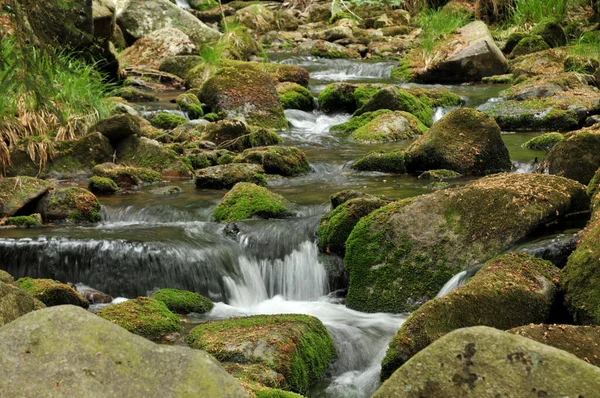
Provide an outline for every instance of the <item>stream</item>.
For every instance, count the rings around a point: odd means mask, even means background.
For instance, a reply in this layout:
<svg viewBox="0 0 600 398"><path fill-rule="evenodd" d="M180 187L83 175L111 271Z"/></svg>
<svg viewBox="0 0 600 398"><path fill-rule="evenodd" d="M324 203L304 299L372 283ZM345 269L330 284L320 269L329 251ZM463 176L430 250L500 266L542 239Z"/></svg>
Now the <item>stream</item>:
<svg viewBox="0 0 600 398"><path fill-rule="evenodd" d="M286 145L296 145L306 152L312 168L309 174L293 178L269 179L269 188L294 203L295 217L282 220L252 220L237 223L234 227L211 222L211 215L225 190L197 190L189 180L172 180L167 184L180 186L182 193L170 196L158 195L151 192L156 186L100 199L103 206L101 223L91 226L54 226L35 229L0 229L0 265L16 277L27 276L83 283L116 297L131 298L148 294L159 288L168 287L200 292L216 302L214 309L204 317L187 319L191 323L252 314L300 313L313 315L322 321L333 337L338 357L329 370L326 379L311 390L310 397L368 397L378 388L380 364L389 342L407 315L362 313L344 307L342 290L346 282L341 259L318 253L315 232L321 218L330 208L328 196L343 189L355 189L399 199L432 192L429 181L420 180L413 176L351 171L349 164L371 150L404 148L413 141L363 145L354 143L329 131L330 126L349 120L350 115L286 110L292 128L281 133ZM311 73L310 91L316 95L329 83L339 81L398 83L389 78L392 64L342 60L326 60L307 57L280 57L278 61L307 67ZM503 138L510 152L516 172L531 172L534 158L542 158L545 153L522 149L521 144L542 132L520 133L503 132ZM445 86L464 98L467 106L475 107L495 98L505 86L475 85ZM450 181L450 187L469 183L470 178ZM539 238L532 253L544 252ZM448 110L436 109L436 119L442 117ZM172 107L167 101L160 101L159 106Z"/></svg>

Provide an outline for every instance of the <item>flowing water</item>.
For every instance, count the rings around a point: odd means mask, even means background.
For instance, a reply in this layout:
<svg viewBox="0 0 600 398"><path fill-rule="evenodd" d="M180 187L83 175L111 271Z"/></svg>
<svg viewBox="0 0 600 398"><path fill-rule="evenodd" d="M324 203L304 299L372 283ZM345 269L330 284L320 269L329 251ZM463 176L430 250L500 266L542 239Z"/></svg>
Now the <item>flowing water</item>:
<svg viewBox="0 0 600 398"><path fill-rule="evenodd" d="M154 195L152 186L102 199L102 222L93 226L53 226L35 229L0 229L0 267L16 276L48 277L87 285L116 297L134 297L148 294L162 286L201 292L218 304L203 319L217 319L252 314L301 313L313 315L321 319L333 337L338 355L325 380L314 388L309 395L317 397L369 397L378 386L380 364L391 338L405 319L406 315L361 313L344 307L342 298L347 279L341 258L319 254L315 241L315 232L321 216L329 210L329 195L344 189L354 189L398 199L433 192L429 182L413 176L351 171L350 164L370 150L406 148L413 140L375 145L359 145L329 131L331 126L348 120L351 115L287 110L286 115L292 127L281 134L286 144L299 146L306 152L313 170L305 176L269 180L269 188L283 195L294 204L295 217L282 220L253 220L226 225L211 222L211 215L225 190L197 190L190 181L176 180L168 182L183 189L179 195ZM310 90L316 94L331 81L390 82L391 63L370 63L357 61L325 60L306 57L288 57L280 61L306 66L311 72ZM543 157L543 153L522 149L521 144L539 133L504 133L503 137L515 165L515 172L531 172L535 157ZM462 96L469 106L478 106L497 96L503 87L479 85L446 86ZM455 287L469 276L468 272L454 279L448 288ZM452 180L449 186L465 185L471 179ZM158 106L174 110L166 97ZM435 113L437 120L449 109L439 108Z"/></svg>

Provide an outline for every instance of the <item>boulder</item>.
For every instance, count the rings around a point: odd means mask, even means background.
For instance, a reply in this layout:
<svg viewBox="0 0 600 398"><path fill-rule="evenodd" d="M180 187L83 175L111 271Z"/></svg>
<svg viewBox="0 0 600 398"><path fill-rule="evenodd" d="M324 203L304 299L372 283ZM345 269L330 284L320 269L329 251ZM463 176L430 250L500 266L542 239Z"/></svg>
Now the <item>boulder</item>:
<svg viewBox="0 0 600 398"><path fill-rule="evenodd" d="M525 148L533 150L542 150L547 152L551 150L553 146L565 139L564 135L560 133L546 133L539 136L533 138L525 142L522 146Z"/></svg>
<svg viewBox="0 0 600 398"><path fill-rule="evenodd" d="M423 101L414 96L405 90L392 87L387 87L378 91L361 107L354 113L355 117L361 115L367 112L371 112L383 109L388 109L394 111L402 111L407 112L413 115L425 125L430 126L432 122L433 112L432 108Z"/></svg>
<svg viewBox="0 0 600 398"><path fill-rule="evenodd" d="M361 171L376 171L388 173L395 173L402 174L406 173L404 150L394 150L390 151L382 150L377 150L369 152L369 153L352 164L353 169Z"/></svg>
<svg viewBox="0 0 600 398"><path fill-rule="evenodd" d="M149 35L153 32L165 28L173 28L178 29L189 37L192 42L197 46L218 40L221 35L217 30L210 28L191 14L168 0L117 0L116 14L118 23L125 35L133 41Z"/></svg>
<svg viewBox="0 0 600 398"><path fill-rule="evenodd" d="M515 79L522 76L529 77L539 75L549 75L559 73L563 71L563 65L565 60L570 54L565 48L557 48L525 55L516 58L510 61L510 70Z"/></svg>
<svg viewBox="0 0 600 398"><path fill-rule="evenodd" d="M285 146L268 146L266 147L259 147L247 149L233 160L236 163L253 163L261 165L266 173L271 174L276 174L284 176L293 176L306 173L311 169L305 153L297 147Z"/></svg>
<svg viewBox="0 0 600 398"><path fill-rule="evenodd" d="M196 55L182 55L178 56L174 56L166 58L161 61L158 70L172 74L173 74L185 80L185 78L190 70L199 64L203 63L203 57Z"/></svg>
<svg viewBox="0 0 600 398"><path fill-rule="evenodd" d="M112 145L116 146L119 141L132 135L137 135L141 134L141 129L140 118L126 113L111 116L100 121L90 128L90 132L98 132L109 139Z"/></svg>
<svg viewBox="0 0 600 398"><path fill-rule="evenodd" d="M116 396L162 398L179 397L187 395L236 398L247 396L240 384L223 369L213 357L202 351L176 346L158 345L130 333L118 326L84 310L73 306L60 306L34 312L0 329L0 344L3 354L0 359L0 366L4 369L0 387L6 396L33 397L61 395L77 397L112 397Z"/></svg>
<svg viewBox="0 0 600 398"><path fill-rule="evenodd" d="M545 42L552 48L557 47L565 46L567 43L567 38L566 34L564 30L557 22L549 21L545 21L537 24L533 29L532 34L541 36Z"/></svg>
<svg viewBox="0 0 600 398"><path fill-rule="evenodd" d="M280 218L290 215L290 204L285 198L278 194L272 192L265 188L249 182L239 182L225 195L217 206L212 217L218 222L227 222L238 221L254 217L261 218Z"/></svg>
<svg viewBox="0 0 600 398"><path fill-rule="evenodd" d="M333 340L320 320L309 315L286 314L282 315L260 315L217 321L210 321L193 328L185 341L193 348L203 349L215 356L231 374L247 383L259 383L266 386L306 394L309 386L323 378L330 363L336 356Z"/></svg>
<svg viewBox="0 0 600 398"><path fill-rule="evenodd" d="M203 116L203 112L202 105L200 101L196 95L190 92L188 92L178 96L176 99L176 103L182 111L187 113L188 117L191 119L197 119Z"/></svg>
<svg viewBox="0 0 600 398"><path fill-rule="evenodd" d="M264 174L264 170L261 165L240 163L227 164L216 166L208 167L197 171L195 178L195 184L197 188L220 189L229 189L240 182L248 182L262 186L266 185Z"/></svg>
<svg viewBox="0 0 600 398"><path fill-rule="evenodd" d="M355 190L346 190L331 194L330 199L332 210L336 208L346 202L352 199L357 198L369 198L373 197L373 195Z"/></svg>
<svg viewBox="0 0 600 398"><path fill-rule="evenodd" d="M89 306L89 302L70 286L61 282L49 279L35 279L28 277L18 279L15 283L15 285L27 292L47 306L70 305L78 306L87 309Z"/></svg>
<svg viewBox="0 0 600 398"><path fill-rule="evenodd" d="M395 202L377 210L361 220L353 230L346 242L345 265L350 274L350 284L346 304L350 308L368 312L403 312L413 310L434 296L448 279L458 272L483 262L503 252L538 228L569 213L585 210L589 205L584 186L574 181L551 175L523 174L498 174L481 179L463 187L441 191Z"/></svg>
<svg viewBox="0 0 600 398"><path fill-rule="evenodd" d="M99 222L101 218L100 211L101 207L100 203L94 194L87 190L79 187L71 187L67 188L58 188L51 191L44 196L36 205L36 212L41 214L44 220L48 222L89 223Z"/></svg>
<svg viewBox="0 0 600 398"><path fill-rule="evenodd" d="M14 283L14 279L13 276L6 271L0 269L0 282L7 284L12 284Z"/></svg>
<svg viewBox="0 0 600 398"><path fill-rule="evenodd" d="M93 172L95 178L103 178L110 179L118 188L129 189L135 186L141 186L145 184L152 184L162 181L162 177L160 173L149 168L124 166L111 163L104 163L94 167ZM112 188L112 183L107 186ZM99 187L95 184L98 189Z"/></svg>
<svg viewBox="0 0 600 398"><path fill-rule="evenodd" d="M42 226L42 219L41 214L37 213L32 215L24 216L15 216L7 218L5 222L5 225L21 227L38 227Z"/></svg>
<svg viewBox="0 0 600 398"><path fill-rule="evenodd" d="M464 285L446 295L429 301L412 314L402 325L390 343L385 357L382 363L381 379L384 380L416 354L444 335L454 330L472 326L488 326L503 330L530 323L540 323L548 321L555 294L558 290L557 282L560 270L551 263L526 254L511 253L490 260Z"/></svg>
<svg viewBox="0 0 600 398"><path fill-rule="evenodd" d="M28 313L37 309L33 296L25 291L13 286L8 282L0 281L0 327Z"/></svg>
<svg viewBox="0 0 600 398"><path fill-rule="evenodd" d="M190 174L190 170L179 158L173 151L164 147L157 141L145 137L131 136L122 140L116 148L117 156L117 161L131 166L147 168L160 172L164 176L186 176Z"/></svg>
<svg viewBox="0 0 600 398"><path fill-rule="evenodd" d="M235 15L238 22L258 33L265 33L274 29L277 28L275 13L265 6L258 4L252 4L237 11Z"/></svg>
<svg viewBox="0 0 600 398"><path fill-rule="evenodd" d="M600 368L593 366L562 350L525 338L484 326L456 330L438 340L416 355L392 375L373 396L373 398L391 397L402 398L425 396L430 397L457 397L474 398L495 396L516 397L594 397L600 388Z"/></svg>
<svg viewBox="0 0 600 398"><path fill-rule="evenodd" d="M354 93L358 86L350 83L334 83L325 87L318 96L318 103L320 108L327 113L343 112L352 113L357 109L356 98L354 97Z"/></svg>
<svg viewBox="0 0 600 398"><path fill-rule="evenodd" d="M538 35L530 35L522 38L513 49L510 55L512 58L529 54L542 51L548 50L550 47L542 37Z"/></svg>
<svg viewBox="0 0 600 398"><path fill-rule="evenodd" d="M198 293L183 290L164 288L153 293L151 297L164 303L170 311L179 314L186 314L190 313L203 314L208 312L212 309L214 305L212 301Z"/></svg>
<svg viewBox="0 0 600 398"><path fill-rule="evenodd" d="M551 174L560 175L580 182L585 185L591 180L595 172L600 166L600 158L597 156L600 150L600 129L594 129L594 127L572 132L565 135L563 140L555 144L548 154L542 166L543 169Z"/></svg>
<svg viewBox="0 0 600 398"><path fill-rule="evenodd" d="M464 175L483 175L512 170L512 166L508 151L501 137L500 128L494 119L472 108L460 108L449 113L438 121L406 150L405 160L408 171L413 172L421 172L433 169L449 169Z"/></svg>
<svg viewBox="0 0 600 398"><path fill-rule="evenodd" d="M173 113L169 112L157 112L150 120L151 124L155 127L164 130L172 130L182 125L186 124L189 120L185 117L178 114Z"/></svg>
<svg viewBox="0 0 600 398"><path fill-rule="evenodd" d="M283 129L288 127L288 123L285 118L281 104L278 97L274 82L268 74L256 70L227 67L220 70L203 84L200 95L201 101L209 106L213 112L225 112L229 118L238 118L244 120L249 124L267 128Z"/></svg>
<svg viewBox="0 0 600 398"><path fill-rule="evenodd" d="M51 180L43 180L31 177L24 177L0 178L0 217L11 216L15 215L18 211L33 201L39 199L51 189L55 186L56 182Z"/></svg>
<svg viewBox="0 0 600 398"><path fill-rule="evenodd" d="M358 128L351 133L350 138L355 141L363 143L375 143L396 141L413 138L423 134L427 131L427 127L416 117L412 114L404 111L383 112L376 116L375 115L376 111L364 113L363 115L369 114L375 116L371 121Z"/></svg>
<svg viewBox="0 0 600 398"><path fill-rule="evenodd" d="M166 27L152 32L137 40L134 44L123 51L120 56L120 60L123 66L130 66L145 67L153 69L158 69L163 61L172 57L194 55L197 51L196 46L188 36L180 30L172 27Z"/></svg>
<svg viewBox="0 0 600 398"><path fill-rule="evenodd" d="M390 203L378 197L367 196L352 199L343 203L322 217L317 232L319 249L323 252L344 255L346 247L346 241L352 230L361 218Z"/></svg>
<svg viewBox="0 0 600 398"><path fill-rule="evenodd" d="M420 65L420 47L411 51L403 62L408 70L403 72L414 81L422 83L457 83L473 81L479 81L484 77L507 73L508 67L506 59L489 32L485 23L481 21L474 21L460 28L439 46L440 54L435 60L427 65Z"/></svg>
<svg viewBox="0 0 600 398"><path fill-rule="evenodd" d="M461 177L461 174L451 170L443 169L437 169L433 170L429 170L422 173L418 176L419 179L432 180L437 180L441 181L449 179L453 179Z"/></svg>
<svg viewBox="0 0 600 398"><path fill-rule="evenodd" d="M279 99L284 109L298 109L306 111L312 111L314 107L314 100L312 94L306 88L295 83L286 82L284 83L279 83L276 87Z"/></svg>
<svg viewBox="0 0 600 398"><path fill-rule="evenodd" d="M338 44L323 40L308 40L301 43L297 48L297 53L300 55L311 55L317 57L333 59L361 58L359 52L353 49Z"/></svg>
<svg viewBox="0 0 600 398"><path fill-rule="evenodd" d="M517 327L507 331L516 335L525 337L570 353L591 364L596 366L600 366L600 327L588 326L581 326L558 324L529 324L531 325Z"/></svg>

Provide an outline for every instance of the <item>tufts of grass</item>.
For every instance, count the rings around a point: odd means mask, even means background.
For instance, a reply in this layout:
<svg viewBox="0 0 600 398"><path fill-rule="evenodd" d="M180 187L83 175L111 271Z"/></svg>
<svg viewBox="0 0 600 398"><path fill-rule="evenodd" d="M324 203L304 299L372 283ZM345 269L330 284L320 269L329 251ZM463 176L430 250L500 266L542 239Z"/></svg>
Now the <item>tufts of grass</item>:
<svg viewBox="0 0 600 398"><path fill-rule="evenodd" d="M575 4L578 0L515 0L515 1L512 7L512 15L511 20L514 25L520 25L535 24L549 20L557 22L563 21L567 15L567 12L570 6Z"/></svg>
<svg viewBox="0 0 600 398"><path fill-rule="evenodd" d="M426 9L418 16L418 20L423 32L422 40L420 44L425 55L432 54L439 40L471 21L472 17L468 13L463 10L433 9Z"/></svg>
<svg viewBox="0 0 600 398"><path fill-rule="evenodd" d="M573 45L569 46L569 53L573 55L600 60L600 31L595 30L583 33L575 42Z"/></svg>

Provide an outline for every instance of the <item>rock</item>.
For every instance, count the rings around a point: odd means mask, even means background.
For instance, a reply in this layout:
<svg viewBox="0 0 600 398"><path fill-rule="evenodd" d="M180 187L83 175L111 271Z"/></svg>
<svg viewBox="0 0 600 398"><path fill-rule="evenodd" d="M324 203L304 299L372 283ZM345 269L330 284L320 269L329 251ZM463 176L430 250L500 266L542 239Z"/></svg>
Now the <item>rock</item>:
<svg viewBox="0 0 600 398"><path fill-rule="evenodd" d="M127 114L118 114L101 120L91 127L89 131L92 132L96 131L108 138L113 146L117 145L119 141L130 136L141 134L140 118Z"/></svg>
<svg viewBox="0 0 600 398"><path fill-rule="evenodd" d="M135 186L141 186L145 184L153 184L161 181L162 177L160 173L149 168L124 166L118 165L111 163L104 163L94 167L93 172L94 176L98 178L104 178L109 179L119 187L125 189L129 189Z"/></svg>
<svg viewBox="0 0 600 398"><path fill-rule="evenodd" d="M189 167L182 163L178 156L172 151L162 146L156 141L143 137L131 136L122 140L116 149L117 155L117 161L131 166L147 168L160 172L164 176L186 176L190 174Z"/></svg>
<svg viewBox="0 0 600 398"><path fill-rule="evenodd" d="M150 102L159 101L158 97L150 92L132 87L122 87L117 89L112 93L117 97L122 98L129 102Z"/></svg>
<svg viewBox="0 0 600 398"><path fill-rule="evenodd" d="M6 277L0 283L0 327L36 309L33 296L23 290L16 287L12 286Z"/></svg>
<svg viewBox="0 0 600 398"><path fill-rule="evenodd" d="M237 163L233 164L228 164L204 168L196 173L195 184L197 188L220 189L229 189L240 182L248 182L263 186L267 184L264 178L264 170L260 165L250 164Z"/></svg>
<svg viewBox="0 0 600 398"><path fill-rule="evenodd" d="M568 51L559 47L558 49L552 49L518 57L510 61L510 70L514 77L518 78L522 76L527 77L542 75L554 74L562 72L564 61L569 55Z"/></svg>
<svg viewBox="0 0 600 398"><path fill-rule="evenodd" d="M318 96L318 103L321 109L326 113L345 112L352 113L357 109L356 100L354 96L354 93L358 86L350 83L334 83L325 87Z"/></svg>
<svg viewBox="0 0 600 398"><path fill-rule="evenodd" d="M150 121L154 127L159 128L165 130L172 130L182 125L187 123L189 120L185 117L174 113L166 112L160 112L154 115Z"/></svg>
<svg viewBox="0 0 600 398"><path fill-rule="evenodd" d="M290 205L288 201L280 195L272 192L265 188L249 182L239 182L226 194L216 208L213 217L217 222L227 222L238 221L254 217L263 218L280 218L290 215Z"/></svg>
<svg viewBox="0 0 600 398"><path fill-rule="evenodd" d="M445 169L438 169L434 170L429 170L422 173L418 176L419 179L432 180L438 180L442 181L448 179L453 179L461 177L462 175L454 171Z"/></svg>
<svg viewBox="0 0 600 398"><path fill-rule="evenodd" d="M507 73L508 65L504 56L495 43L484 22L480 21L474 21L458 29L455 34L451 35L444 44L440 46L441 51L439 57L428 65L424 66L419 66L420 49L411 50L403 64L409 66L406 74L410 75L411 80L422 83L458 83L472 81L479 81L484 77Z"/></svg>
<svg viewBox="0 0 600 398"><path fill-rule="evenodd" d="M357 198L371 198L375 196L366 193L354 190L344 190L331 195L330 199L332 210L336 208L346 202L352 199Z"/></svg>
<svg viewBox="0 0 600 398"><path fill-rule="evenodd" d="M318 244L320 251L328 253L335 253L343 256L346 248L346 241L352 230L361 218L388 204L388 202L380 198L367 196L351 199L338 206L321 218L320 224L317 231L317 236L319 237Z"/></svg>
<svg viewBox="0 0 600 398"><path fill-rule="evenodd" d="M533 150L542 150L547 152L551 150L554 145L564 140L565 138L563 134L559 133L546 133L539 136L533 138L529 140L522 145L525 148Z"/></svg>
<svg viewBox="0 0 600 398"><path fill-rule="evenodd" d="M136 299L108 306L97 312L98 316L112 322L133 333L154 341L163 341L169 339L171 335L178 334L183 331L180 321L178 316L169 311L167 307L164 303L153 298L143 297L139 297Z"/></svg>
<svg viewBox="0 0 600 398"><path fill-rule="evenodd" d="M0 217L11 216L15 215L21 209L30 203L39 199L51 189L55 186L56 182L51 180L41 180L36 178L22 176L24 177L0 178Z"/></svg>
<svg viewBox="0 0 600 398"><path fill-rule="evenodd" d="M106 162L112 160L114 150L108 138L98 133L92 133L76 140L69 140L56 142L54 146L54 155L40 171L40 166L38 162L33 162L25 149L20 149L12 152L11 155L12 166L8 169L7 176L37 176L45 178L68 179L84 179L91 176L91 170L96 164Z"/></svg>
<svg viewBox="0 0 600 398"><path fill-rule="evenodd" d="M48 193L37 203L36 212L41 214L44 220L48 222L87 223L92 223L99 222L101 218L100 211L101 206L95 195L89 191L85 189L77 187L70 187L68 188L58 188L53 190Z"/></svg>
<svg viewBox="0 0 600 398"><path fill-rule="evenodd" d="M383 109L372 112L367 112L360 115L354 116L347 122L342 123L332 126L330 129L331 132L347 133L352 133L358 129L365 126L375 119L382 115L387 114L393 112L387 109ZM416 119L413 115L412 119ZM424 126L425 130L428 127Z"/></svg>
<svg viewBox="0 0 600 398"><path fill-rule="evenodd" d="M12 284L14 283L14 279L13 276L6 271L0 269L0 282L7 284Z"/></svg>
<svg viewBox="0 0 600 398"><path fill-rule="evenodd" d="M525 38L529 36L529 34L525 32L512 32L508 37L502 50L505 54L510 54L520 41Z"/></svg>
<svg viewBox="0 0 600 398"><path fill-rule="evenodd" d="M35 279L27 277L18 279L15 283L15 285L32 295L34 298L38 299L47 306L55 306L68 304L88 309L90 303L84 298L74 289L68 285L51 279Z"/></svg>
<svg viewBox="0 0 600 398"><path fill-rule="evenodd" d="M391 87L387 87L380 90L374 95L361 107L353 114L356 116L382 109L388 109L394 111L402 111L407 112L413 115L425 125L430 126L432 122L433 112L432 108L416 97L404 90Z"/></svg>
<svg viewBox="0 0 600 398"><path fill-rule="evenodd" d="M233 160L236 163L255 163L261 165L266 173L271 174L276 174L284 176L293 176L307 173L311 169L305 153L297 147L271 146L266 147L259 147L247 149Z"/></svg>
<svg viewBox="0 0 600 398"><path fill-rule="evenodd" d="M552 48L565 46L567 43L567 38L564 30L558 23L551 21L544 21L546 22L539 23L533 28L532 33L534 35L538 35Z"/></svg>
<svg viewBox="0 0 600 398"><path fill-rule="evenodd" d="M339 26L333 26L318 32L314 32L311 36L313 39L326 40L324 41L334 42L341 39L354 39L353 33L351 27L347 26Z"/></svg>
<svg viewBox="0 0 600 398"><path fill-rule="evenodd" d="M564 351L525 338L484 326L458 329L441 338L415 356L391 376L372 398L391 397L415 397L419 396L438 397L484 397L493 395L511 397L540 396L556 397L560 396L581 397L594 396L600 387L600 369L587 363Z"/></svg>
<svg viewBox="0 0 600 398"><path fill-rule="evenodd" d="M150 193L156 195L170 195L177 194L182 192L181 188L177 186L167 186L165 187L158 188L151 190L150 189Z"/></svg>
<svg viewBox="0 0 600 398"><path fill-rule="evenodd" d="M39 212L31 215L25 216L16 216L7 218L4 225L10 226L25 227L29 228L30 227L38 227L42 226L42 218Z"/></svg>
<svg viewBox="0 0 600 398"><path fill-rule="evenodd" d="M239 23L259 33L265 33L276 28L275 13L261 4L254 4L249 6L248 6L241 9L236 12L236 18Z"/></svg>
<svg viewBox="0 0 600 398"><path fill-rule="evenodd" d="M185 10L172 3L168 0L117 0L117 7L116 12L117 18L117 22L125 34L134 40L150 35L151 33L164 28L173 28L178 29L189 37L192 42L197 46L217 40L221 35L217 30L210 28Z"/></svg>
<svg viewBox="0 0 600 398"><path fill-rule="evenodd" d="M157 70L163 61L172 57L193 55L198 52L196 46L187 35L180 30L172 27L166 27L152 32L137 40L134 44L123 51L120 56L120 60L123 66L130 66L145 67Z"/></svg>
<svg viewBox="0 0 600 398"><path fill-rule="evenodd" d="M312 94L306 88L295 83L286 82L284 83L279 83L276 87L279 99L284 109L298 109L306 111L312 111L314 107L314 100Z"/></svg>
<svg viewBox="0 0 600 398"><path fill-rule="evenodd" d="M190 70L199 64L203 63L203 58L197 55L180 55L166 58L161 61L159 66L159 70L165 72L172 74L184 79Z"/></svg>
<svg viewBox="0 0 600 398"><path fill-rule="evenodd" d="M79 286L69 283L69 286L73 287L85 300L92 304L107 304L113 302L113 297L105 293L104 293L85 285L79 284Z"/></svg>
<svg viewBox="0 0 600 398"><path fill-rule="evenodd" d="M298 55L310 55L318 57L333 59L360 58L360 54L355 50L348 48L336 43L332 43L324 40L307 40L299 45L297 48Z"/></svg>
<svg viewBox="0 0 600 398"><path fill-rule="evenodd" d="M550 130L567 131L573 130L578 128L580 124L580 118L577 111L573 109L563 109L549 104L547 105L538 100L530 100L520 101L513 100L508 101L484 104L477 109L493 117L503 131L546 131Z"/></svg>
<svg viewBox="0 0 600 398"><path fill-rule="evenodd" d="M218 144L219 148L226 148L233 151L243 151L244 149L264 146L277 145L282 143L282 139L273 131L262 128L256 128L248 126L243 120L232 119L234 120L222 120L212 124L207 125L202 135L202 139L208 141Z"/></svg>
<svg viewBox="0 0 600 398"><path fill-rule="evenodd" d="M245 382L259 383L272 388L277 388L306 394L310 385L322 379L330 363L336 355L332 339L319 319L308 315L288 314L284 315L258 315L221 321L210 321L194 328L185 340L193 348L203 349L216 356L230 373Z"/></svg>
<svg viewBox="0 0 600 398"><path fill-rule="evenodd" d="M361 171L377 171L387 173L393 173L402 174L406 173L406 169L404 159L404 150L394 150L390 151L382 150L376 150L369 153L352 164L353 169Z"/></svg>
<svg viewBox="0 0 600 398"><path fill-rule="evenodd" d="M103 177L94 176L89 179L88 183L88 187L89 191L95 194L111 194L116 192L120 189L116 182L109 178Z"/></svg>
<svg viewBox="0 0 600 398"><path fill-rule="evenodd" d="M0 329L2 355L0 365L5 370L0 385L4 394L8 396L37 397L55 393L76 397L101 397L116 396L162 398L179 397L183 394L202 396L237 398L247 396L240 384L234 378L227 374L214 358L204 352L176 346L158 345L128 332L114 324L84 310L70 306L61 306L34 312Z"/></svg>
<svg viewBox="0 0 600 398"><path fill-rule="evenodd" d="M366 124L354 130L349 137L355 141L365 143L372 143L396 141L400 140L409 139L423 134L427 131L427 127L418 119L410 113L402 111L395 111L382 113ZM364 113L372 114L378 111Z"/></svg>
<svg viewBox="0 0 600 398"><path fill-rule="evenodd" d="M512 170L512 165L508 151L500 135L500 128L494 119L472 108L460 108L449 113L437 122L411 145L406 151L406 167L409 172L421 172L432 169L445 169L452 170L464 175L483 175Z"/></svg>
<svg viewBox="0 0 600 398"><path fill-rule="evenodd" d="M190 119L197 119L203 116L203 112L202 105L200 101L196 95L190 92L188 92L178 96L176 99L177 104L183 112L186 112Z"/></svg>
<svg viewBox="0 0 600 398"><path fill-rule="evenodd" d="M346 243L345 266L350 274L350 283L346 304L349 308L369 312L403 312L412 310L434 296L448 279L458 272L483 262L501 253L539 227L566 214L587 209L587 197L581 184L561 177L535 174L499 174L481 179L463 187L441 191L395 202L377 210L361 220L353 230Z"/></svg>
<svg viewBox="0 0 600 398"><path fill-rule="evenodd" d="M268 74L255 70L227 67L222 69L215 75L207 80L202 87L200 95L201 101L211 107L213 112L225 112L229 118L238 118L244 120L249 124L261 127L280 129L289 127L277 94L274 82Z"/></svg>
<svg viewBox="0 0 600 398"><path fill-rule="evenodd" d="M586 184L591 180L595 172L600 166L600 160L597 155L599 149L600 151L600 131L596 130L592 127L566 134L563 140L552 147L542 166L543 169L551 174L560 175L580 182Z"/></svg>
<svg viewBox="0 0 600 398"><path fill-rule="evenodd" d="M512 51L510 55L512 58L533 53L548 50L550 47L544 40L541 36L537 35L531 35L523 38L519 41Z"/></svg>
<svg viewBox="0 0 600 398"><path fill-rule="evenodd" d="M416 354L444 335L454 330L472 326L488 326L503 330L530 323L548 322L554 297L558 290L557 282L560 270L549 262L537 259L527 254L510 253L490 260L464 285L446 295L429 301L412 314L402 325L390 343L385 357L382 363L381 379L384 380Z"/></svg>
<svg viewBox="0 0 600 398"><path fill-rule="evenodd" d="M600 115L592 115L585 120L585 127L589 127L593 126L598 123L600 123Z"/></svg>
<svg viewBox="0 0 600 398"><path fill-rule="evenodd" d="M530 325L518 327L508 330L508 332L520 336L525 337L570 353L591 364L596 366L600 366L600 327L566 325L530 324Z"/></svg>
<svg viewBox="0 0 600 398"><path fill-rule="evenodd" d="M584 57L582 56L573 55L566 58L563 63L565 73L566 72L577 72L586 74L593 75L596 70L600 67L600 62L593 58Z"/></svg>
<svg viewBox="0 0 600 398"><path fill-rule="evenodd" d="M170 311L180 314L186 314L190 313L203 314L208 312L212 309L214 305L212 301L198 293L182 290L166 288L168 289L160 289L151 296L153 298L164 303Z"/></svg>

